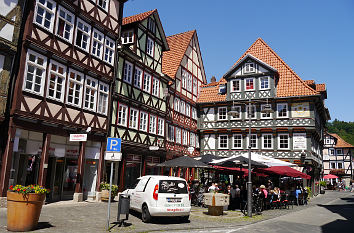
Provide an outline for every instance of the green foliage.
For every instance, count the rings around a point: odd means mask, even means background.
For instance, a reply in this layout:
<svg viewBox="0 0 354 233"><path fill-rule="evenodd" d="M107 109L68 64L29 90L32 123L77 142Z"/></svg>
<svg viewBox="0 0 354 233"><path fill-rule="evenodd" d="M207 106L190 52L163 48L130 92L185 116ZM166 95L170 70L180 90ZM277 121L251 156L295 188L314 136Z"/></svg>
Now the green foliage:
<svg viewBox="0 0 354 233"><path fill-rule="evenodd" d="M328 132L331 133L335 133L337 134L347 142L353 145L354 145L354 122L350 122L340 121L336 119L332 122L328 122L327 126L328 128Z"/></svg>
<svg viewBox="0 0 354 233"><path fill-rule="evenodd" d="M312 192L311 187L307 187L309 186L305 187L305 189L307 190L308 196L308 200L311 196L312 198Z"/></svg>
<svg viewBox="0 0 354 233"><path fill-rule="evenodd" d="M101 182L103 183L100 183L100 189L103 190L110 190L110 184L105 182ZM118 191L118 186L113 184L112 185L112 193L114 196L117 195Z"/></svg>
<svg viewBox="0 0 354 233"><path fill-rule="evenodd" d="M46 194L50 192L50 190L38 185L27 185L29 186L15 185L16 186L11 185L9 189L9 191L18 193L27 194L31 193L42 194Z"/></svg>
<svg viewBox="0 0 354 233"><path fill-rule="evenodd" d="M326 187L327 184L326 181L321 181L319 182L320 186Z"/></svg>

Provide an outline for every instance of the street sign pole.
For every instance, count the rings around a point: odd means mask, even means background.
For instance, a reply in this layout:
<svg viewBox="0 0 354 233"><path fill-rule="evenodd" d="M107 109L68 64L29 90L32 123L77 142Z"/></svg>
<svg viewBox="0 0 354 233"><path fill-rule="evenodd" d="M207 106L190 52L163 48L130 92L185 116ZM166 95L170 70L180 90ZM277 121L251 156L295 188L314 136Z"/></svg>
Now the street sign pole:
<svg viewBox="0 0 354 233"><path fill-rule="evenodd" d="M113 170L114 164L112 160L111 165L110 181L109 199L108 204L107 223L107 231L109 231L110 225L110 210L111 198L112 186L113 172L114 168Z"/></svg>

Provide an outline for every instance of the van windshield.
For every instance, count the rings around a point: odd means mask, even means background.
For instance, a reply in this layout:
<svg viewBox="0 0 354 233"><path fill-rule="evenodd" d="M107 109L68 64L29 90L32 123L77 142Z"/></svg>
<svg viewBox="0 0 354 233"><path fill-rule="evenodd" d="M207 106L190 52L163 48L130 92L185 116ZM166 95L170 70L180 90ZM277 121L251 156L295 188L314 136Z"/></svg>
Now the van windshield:
<svg viewBox="0 0 354 233"><path fill-rule="evenodd" d="M181 180L160 180L159 183L159 193L165 193L182 194L188 194L186 182Z"/></svg>

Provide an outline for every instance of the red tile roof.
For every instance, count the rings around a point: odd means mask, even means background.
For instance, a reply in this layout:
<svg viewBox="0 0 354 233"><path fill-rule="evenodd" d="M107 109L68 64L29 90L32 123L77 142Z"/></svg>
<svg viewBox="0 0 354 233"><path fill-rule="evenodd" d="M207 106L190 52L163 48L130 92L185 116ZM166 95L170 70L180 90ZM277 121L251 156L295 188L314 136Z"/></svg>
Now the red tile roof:
<svg viewBox="0 0 354 233"><path fill-rule="evenodd" d="M124 25L136 22L141 21L145 19L151 15L153 13L157 11L157 9L156 9L146 12L131 16L125 17L124 17L122 21L122 25Z"/></svg>
<svg viewBox="0 0 354 233"><path fill-rule="evenodd" d="M196 31L192 30L187 32L181 33L167 37L167 41L170 49L171 50L163 52L162 68L162 72L167 75L174 79L177 71L180 65L184 55L185 54L189 44L193 37Z"/></svg>
<svg viewBox="0 0 354 233"><path fill-rule="evenodd" d="M333 133L329 133L329 135L331 135L333 137L337 138L337 142L335 146L337 148L354 148L354 146L349 143L348 143L341 138L338 134Z"/></svg>
<svg viewBox="0 0 354 233"><path fill-rule="evenodd" d="M227 83L227 81L223 78L218 82L214 82L204 85L201 86L201 90L199 98L197 99L197 103L204 103L217 102L221 102L226 100L226 94L219 94L219 85Z"/></svg>
<svg viewBox="0 0 354 233"><path fill-rule="evenodd" d="M326 84L316 84L316 90L320 92L326 91Z"/></svg>

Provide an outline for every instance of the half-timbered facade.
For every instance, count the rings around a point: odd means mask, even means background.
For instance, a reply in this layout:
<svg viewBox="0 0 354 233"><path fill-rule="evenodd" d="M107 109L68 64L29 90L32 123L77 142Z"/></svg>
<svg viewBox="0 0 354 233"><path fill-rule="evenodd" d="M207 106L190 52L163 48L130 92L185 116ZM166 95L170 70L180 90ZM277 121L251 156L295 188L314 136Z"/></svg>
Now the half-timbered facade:
<svg viewBox="0 0 354 233"><path fill-rule="evenodd" d="M336 175L341 178L344 179L347 186L350 184L350 179L353 179L353 154L354 146L344 140L338 135L334 133L326 133L324 138L323 159L323 176L330 174Z"/></svg>
<svg viewBox="0 0 354 233"><path fill-rule="evenodd" d="M141 175L155 174L159 171L153 166L165 160L166 151L165 147L166 103L166 93L170 79L162 73L162 56L163 52L169 49L159 16L157 10L153 10L132 16L124 17L122 25L122 36L121 41L122 45L118 50L119 58L117 72L117 80L115 84L113 102L110 135L112 137L117 137L122 139L122 160L119 171L119 188L123 189L132 183Z"/></svg>
<svg viewBox="0 0 354 233"><path fill-rule="evenodd" d="M250 143L252 152L254 152L303 165L310 174L318 180L322 165L323 131L326 122L329 117L329 113L324 104L326 97L326 91L324 83L316 85L313 81L304 81L260 38L255 43L245 52L219 82L215 82L202 86L201 94L198 100L200 111L200 118L198 124L201 134L201 153L206 154L210 153L222 156L229 156L246 152ZM268 103L273 111L272 113L262 111ZM252 134L248 134L249 120L251 116ZM228 115L231 108L237 115ZM251 100L251 108L247 105ZM301 157L305 158L302 164Z"/></svg>
<svg viewBox="0 0 354 233"><path fill-rule="evenodd" d="M75 198L80 199L84 196L94 197L100 181L103 167L103 156L108 126L109 105L111 93L111 85L114 79L114 70L116 46L116 42L120 37L120 30L124 0L60 0L27 0L26 24L23 29L23 40L19 70L16 80L11 111L9 138L3 158L0 187L2 196L5 196L8 185L38 183L52 189L50 199ZM69 139L69 134L81 133L87 136L87 141L77 142Z"/></svg>
<svg viewBox="0 0 354 233"><path fill-rule="evenodd" d="M169 94L167 100L167 139L166 146L168 159L175 156L188 155L195 156L199 155L199 134L197 131L197 120L198 118L196 102L200 92L200 85L206 84L206 80L204 68L197 35L196 31L194 30L166 37L170 48L170 50L163 53L163 73L174 79L169 88Z"/></svg>

